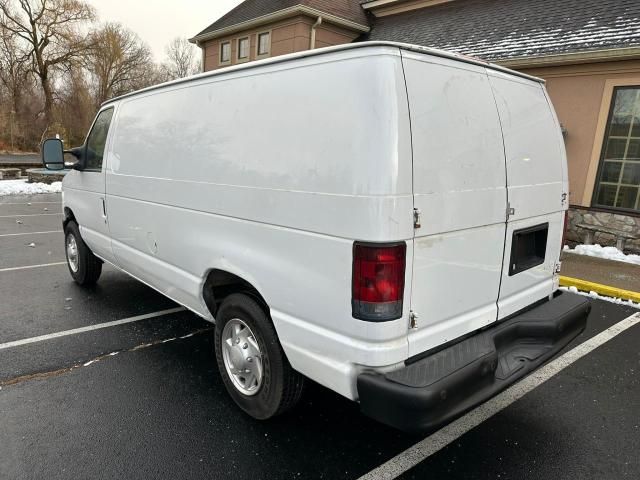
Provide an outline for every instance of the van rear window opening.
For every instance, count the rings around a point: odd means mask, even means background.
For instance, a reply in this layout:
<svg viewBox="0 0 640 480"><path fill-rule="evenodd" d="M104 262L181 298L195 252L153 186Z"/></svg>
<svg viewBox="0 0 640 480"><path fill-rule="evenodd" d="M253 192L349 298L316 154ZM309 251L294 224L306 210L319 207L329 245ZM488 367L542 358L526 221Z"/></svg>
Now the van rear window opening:
<svg viewBox="0 0 640 480"><path fill-rule="evenodd" d="M355 242L353 252L352 303L352 316L357 319L372 321L387 321L401 318L403 307L404 284L406 263L406 242L390 244L372 244Z"/></svg>
<svg viewBox="0 0 640 480"><path fill-rule="evenodd" d="M544 263L547 244L548 229L549 223L542 224L515 231L513 233L509 272L509 277Z"/></svg>

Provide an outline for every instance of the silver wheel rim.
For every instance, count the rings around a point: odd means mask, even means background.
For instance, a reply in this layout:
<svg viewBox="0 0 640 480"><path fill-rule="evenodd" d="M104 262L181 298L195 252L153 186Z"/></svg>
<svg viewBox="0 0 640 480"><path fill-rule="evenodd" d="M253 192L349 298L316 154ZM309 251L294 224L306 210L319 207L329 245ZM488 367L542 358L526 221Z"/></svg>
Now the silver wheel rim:
<svg viewBox="0 0 640 480"><path fill-rule="evenodd" d="M248 396L255 395L260 389L263 377L263 370L262 355L256 338L247 324L237 317L228 321L223 330L221 338L223 359L226 370L236 389L241 393Z"/></svg>
<svg viewBox="0 0 640 480"><path fill-rule="evenodd" d="M66 241L66 248L67 260L70 268L72 272L77 273L78 269L78 249L76 240L73 234L68 234Z"/></svg>

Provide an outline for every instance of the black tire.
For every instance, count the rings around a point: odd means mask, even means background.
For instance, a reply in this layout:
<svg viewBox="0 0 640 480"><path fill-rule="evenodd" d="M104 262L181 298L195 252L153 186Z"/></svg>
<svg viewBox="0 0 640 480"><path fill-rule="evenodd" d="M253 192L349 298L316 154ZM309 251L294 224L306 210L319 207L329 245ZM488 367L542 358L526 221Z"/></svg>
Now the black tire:
<svg viewBox="0 0 640 480"><path fill-rule="evenodd" d="M84 242L80 234L78 226L73 220L67 223L64 231L65 235L65 253L70 274L76 283L82 286L94 285L100 277L102 269L102 261L95 256ZM75 272L69 259L69 251L67 247L71 236L74 240L77 247L77 267Z"/></svg>
<svg viewBox="0 0 640 480"><path fill-rule="evenodd" d="M304 385L304 377L293 369L286 358L278 339L275 329L267 312L258 302L248 295L244 294L232 294L224 300L216 315L215 346L217 364L225 386L230 396L241 409L254 418L262 420L281 414L295 406L301 397ZM243 393L235 386L226 369L223 357L222 333L226 324L233 319L239 319L249 327L260 349L263 371L262 381L256 393L249 396Z"/></svg>

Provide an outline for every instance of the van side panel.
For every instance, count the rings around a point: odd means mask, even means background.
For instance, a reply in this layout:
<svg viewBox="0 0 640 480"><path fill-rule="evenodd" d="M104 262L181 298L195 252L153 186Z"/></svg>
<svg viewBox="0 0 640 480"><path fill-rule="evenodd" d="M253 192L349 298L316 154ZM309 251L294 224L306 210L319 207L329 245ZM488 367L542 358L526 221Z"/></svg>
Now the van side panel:
<svg viewBox="0 0 640 480"><path fill-rule="evenodd" d="M409 334L409 355L416 355L495 321L502 264L505 228L506 190L505 163L499 120L488 77L483 67L402 51L410 105L413 144L414 186L414 204L422 213L421 228L415 231L414 264L411 307L418 316L418 327Z"/></svg>
<svg viewBox="0 0 640 480"><path fill-rule="evenodd" d="M548 101L542 84L499 72L488 70L501 120L507 164L508 202L513 210L508 221L505 256L499 302L499 318L503 318L551 294L554 289L554 271L560 253L564 212L566 205L563 201L563 195L566 191L566 161L560 128ZM548 223L547 243L543 263L514 275L510 274L511 251L514 231Z"/></svg>
<svg viewBox="0 0 640 480"><path fill-rule="evenodd" d="M411 144L407 102L399 50L390 46L349 50L208 77L123 99L120 103L107 174L107 194L113 249L120 267L210 319L202 297L203 282L211 268L231 272L251 283L267 301L282 345L294 368L349 398L356 398L355 379L358 368L393 365L406 359L410 288L406 288L403 318L378 324L356 320L350 315L353 240L412 242Z"/></svg>

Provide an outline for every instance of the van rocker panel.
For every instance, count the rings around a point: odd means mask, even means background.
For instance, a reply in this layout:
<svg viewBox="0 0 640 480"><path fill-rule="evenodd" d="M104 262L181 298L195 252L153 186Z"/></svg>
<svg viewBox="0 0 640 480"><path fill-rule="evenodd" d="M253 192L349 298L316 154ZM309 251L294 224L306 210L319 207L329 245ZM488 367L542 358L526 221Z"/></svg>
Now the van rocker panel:
<svg viewBox="0 0 640 480"><path fill-rule="evenodd" d="M421 432L433 430L461 415L472 408L495 395L539 367L558 353L585 329L587 317L591 307L588 300L580 296L561 293L551 300L491 327L477 332L452 345L413 362L409 360L403 368L384 374L368 372L358 375L357 386L361 408L364 414L388 425L410 432Z"/></svg>

